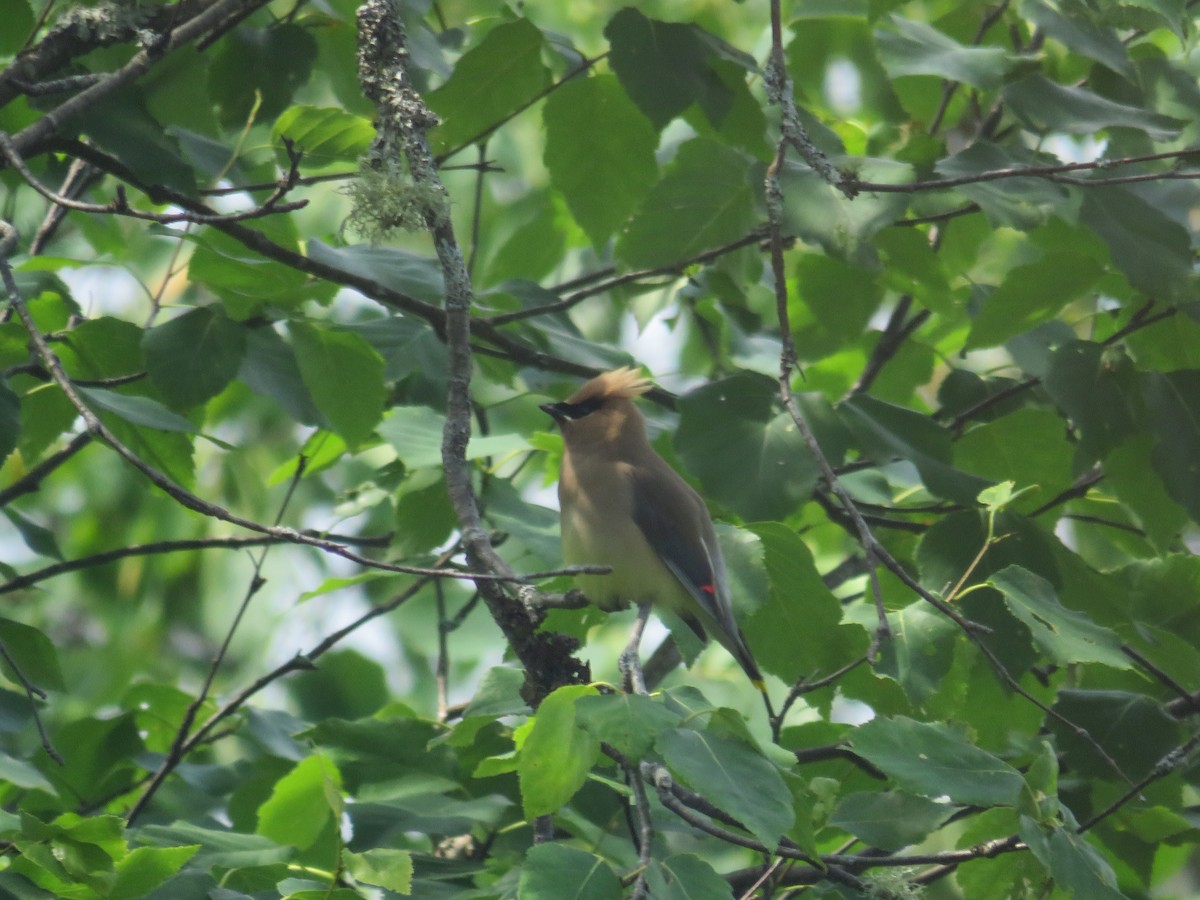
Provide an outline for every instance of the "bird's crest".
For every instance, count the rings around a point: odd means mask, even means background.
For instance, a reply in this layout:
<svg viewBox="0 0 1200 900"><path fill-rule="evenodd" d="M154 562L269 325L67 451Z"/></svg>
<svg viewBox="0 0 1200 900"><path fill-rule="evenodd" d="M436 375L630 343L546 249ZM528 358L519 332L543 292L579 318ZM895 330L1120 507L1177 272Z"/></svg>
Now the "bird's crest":
<svg viewBox="0 0 1200 900"><path fill-rule="evenodd" d="M594 400L603 400L611 398L631 398L647 392L652 388L652 384L635 367L623 367L600 374L584 384L567 401L571 404L578 404Z"/></svg>

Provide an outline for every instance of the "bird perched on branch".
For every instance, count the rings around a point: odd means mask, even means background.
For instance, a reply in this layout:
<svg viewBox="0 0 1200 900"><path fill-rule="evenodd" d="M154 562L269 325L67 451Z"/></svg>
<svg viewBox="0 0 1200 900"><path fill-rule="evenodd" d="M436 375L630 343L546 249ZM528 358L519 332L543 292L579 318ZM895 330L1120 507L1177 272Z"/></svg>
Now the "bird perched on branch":
<svg viewBox="0 0 1200 900"><path fill-rule="evenodd" d="M730 652L765 698L763 678L735 621L723 558L706 505L701 497L652 449L647 437L644 419L631 400L652 387L635 369L627 367L604 373L590 380L565 401L539 407L558 422L565 442L559 485L563 550L566 563L610 565L611 575L578 575L576 584L591 601L608 612L634 603L640 607L638 635L651 603L672 610L704 641L710 633ZM636 638L622 658L622 668L636 660Z"/></svg>

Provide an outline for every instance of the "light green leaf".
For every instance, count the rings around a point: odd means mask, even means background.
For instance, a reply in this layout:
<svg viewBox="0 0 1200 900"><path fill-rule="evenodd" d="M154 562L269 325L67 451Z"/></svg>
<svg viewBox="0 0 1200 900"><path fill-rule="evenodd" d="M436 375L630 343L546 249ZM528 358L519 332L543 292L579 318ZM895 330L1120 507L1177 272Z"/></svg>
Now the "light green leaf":
<svg viewBox="0 0 1200 900"><path fill-rule="evenodd" d="M736 738L709 730L700 732L685 727L663 733L658 739L657 748L674 776L740 821L767 847L773 849L781 836L795 824L795 813L787 787L775 766L754 747Z"/></svg>
<svg viewBox="0 0 1200 900"><path fill-rule="evenodd" d="M387 392L383 376L384 363L379 354L357 335L346 332L335 332L304 322L295 321L288 324L301 374L317 407L331 423L335 431L352 447L366 440L380 421Z"/></svg>
<svg viewBox="0 0 1200 900"><path fill-rule="evenodd" d="M625 219L634 211L658 176L654 153L659 137L650 123L632 103L612 74L572 80L551 95L542 111L546 132L545 162L555 187L564 195L572 214L597 248L601 247Z"/></svg>
<svg viewBox="0 0 1200 900"><path fill-rule="evenodd" d="M749 160L736 151L708 139L696 138L681 145L674 160L659 183L651 190L617 242L616 255L631 267L644 267L680 261L742 236L756 224L756 194L751 176Z"/></svg>
<svg viewBox="0 0 1200 900"><path fill-rule="evenodd" d="M279 843L294 846L302 850L311 846L325 828L340 812L331 806L329 788L340 789L342 777L330 759L318 753L301 760L291 771L276 782L269 798L258 808L258 822L255 833Z"/></svg>
<svg viewBox="0 0 1200 900"><path fill-rule="evenodd" d="M557 689L542 702L533 721L533 725L520 751L518 762L518 775L525 814L530 817L553 813L568 802L583 785L600 753L600 742L581 728L576 717L575 703L578 698L598 694L596 688L585 685L568 685Z"/></svg>
<svg viewBox="0 0 1200 900"><path fill-rule="evenodd" d="M376 132L370 121L339 108L300 105L288 108L276 121L274 131L276 138L292 140L296 148L304 153L304 163L323 165L335 161L354 161L368 149Z"/></svg>
<svg viewBox="0 0 1200 900"><path fill-rule="evenodd" d="M137 847L115 863L116 878L106 896L110 900L139 900L177 873L200 849L198 845L176 847Z"/></svg>
<svg viewBox="0 0 1200 900"><path fill-rule="evenodd" d="M965 433L954 446L954 462L963 469L991 480L1012 482L1010 493L1002 498L1002 506L1028 511L1041 506L1071 484L1074 474L1072 468L1073 448L1067 441L1063 419L1047 410L1022 408L992 422L985 423ZM1014 485L1019 487L1025 494L1015 497L1011 489Z"/></svg>
<svg viewBox="0 0 1200 900"><path fill-rule="evenodd" d="M142 343L147 369L152 380L169 404L177 408L186 408L200 404L217 395L236 377L246 352L246 329L228 318L219 305L197 308L164 324L145 332Z"/></svg>
<svg viewBox="0 0 1200 900"><path fill-rule="evenodd" d="M1120 669L1131 668L1130 660L1120 651L1120 638L1107 628L1097 625L1082 613L1062 606L1050 582L1027 570L1013 564L989 578L990 585L1001 591L1011 612L1029 627L1038 646L1054 661L1063 664L1094 662Z"/></svg>
<svg viewBox="0 0 1200 900"><path fill-rule="evenodd" d="M988 295L982 308L973 320L964 348L968 350L999 345L1052 319L1065 306L1087 292L1103 274L1102 269L1089 255L1069 252L1047 254L1036 262L1010 270L1004 277L1003 283Z"/></svg>
<svg viewBox="0 0 1200 900"><path fill-rule="evenodd" d="M612 694L580 697L576 704L576 715L579 725L597 739L607 742L628 758L635 761L644 759L660 734L679 723L681 715L670 710L659 700L635 694L618 693Z"/></svg>
<svg viewBox="0 0 1200 900"><path fill-rule="evenodd" d="M344 854L348 871L357 881L381 887L407 896L412 893L413 861L410 851L384 848L378 848L359 853L347 851Z"/></svg>
<svg viewBox="0 0 1200 900"><path fill-rule="evenodd" d="M394 409L380 425L378 431L381 437L392 445L401 461L410 469L442 466L441 447L445 416L441 413L424 406L404 406ZM529 448L528 440L521 434L509 433L505 434L475 435L469 442L466 454L467 459L477 459L488 456L503 457Z"/></svg>
<svg viewBox="0 0 1200 900"><path fill-rule="evenodd" d="M588 852L557 842L538 844L530 849L520 870L518 893L522 900L619 900L624 895L620 881L608 862Z"/></svg>
<svg viewBox="0 0 1200 900"><path fill-rule="evenodd" d="M993 755L971 744L960 734L943 725L918 722L904 717L875 718L853 732L851 743L855 751L886 773L904 790L934 799L945 797L958 804L983 806L1014 805L1024 785L1024 780L1017 770Z"/></svg>

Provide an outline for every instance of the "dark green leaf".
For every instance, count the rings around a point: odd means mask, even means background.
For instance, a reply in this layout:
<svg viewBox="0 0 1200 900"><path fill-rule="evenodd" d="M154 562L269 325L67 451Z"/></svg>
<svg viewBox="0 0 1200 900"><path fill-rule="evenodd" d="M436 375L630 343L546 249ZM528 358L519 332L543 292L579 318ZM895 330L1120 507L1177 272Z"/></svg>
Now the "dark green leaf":
<svg viewBox="0 0 1200 900"><path fill-rule="evenodd" d="M716 872L709 863L691 853L679 853L659 862L652 862L647 881L651 896L659 900L729 900L729 883Z"/></svg>
<svg viewBox="0 0 1200 900"><path fill-rule="evenodd" d="M167 432L195 433L196 428L189 420L171 411L157 401L148 397L122 394L104 388L85 388L77 386L76 389L82 397L98 409L112 413L129 423Z"/></svg>
<svg viewBox="0 0 1200 900"><path fill-rule="evenodd" d="M1169 141L1178 135L1182 122L1150 111L1140 106L1125 105L1103 97L1084 88L1060 85L1040 75L1033 75L1006 86L1003 93L1006 102L1029 127L1037 131L1065 132L1069 134L1089 134L1113 126L1133 128L1143 131L1154 141Z"/></svg>
<svg viewBox="0 0 1200 900"><path fill-rule="evenodd" d="M551 95L542 111L546 130L545 162L555 187L565 196L572 215L599 249L640 203L657 178L657 165L654 154L659 137L647 119L629 100L614 75L601 75L589 78L576 78Z"/></svg>
<svg viewBox="0 0 1200 900"><path fill-rule="evenodd" d="M1130 360L1117 350L1109 350L1098 344L1072 341L1054 351L1045 381L1046 392L1071 419L1080 432L1080 450L1090 460L1103 459L1109 451L1135 432L1140 414L1141 400Z"/></svg>
<svg viewBox="0 0 1200 900"><path fill-rule="evenodd" d="M386 386L383 381L383 361L379 354L357 335L345 332L335 332L304 322L295 321L288 325L301 375L316 405L341 437L352 447L366 440L380 421L386 396Z"/></svg>
<svg viewBox="0 0 1200 900"><path fill-rule="evenodd" d="M1191 237L1183 226L1131 189L1118 186L1097 186L1084 192L1079 220L1097 232L1108 246L1113 262L1133 287L1156 299L1182 299L1194 296Z"/></svg>
<svg viewBox="0 0 1200 900"><path fill-rule="evenodd" d="M11 390L5 380L0 379L0 462L7 458L16 446L20 432L20 401L16 394Z"/></svg>
<svg viewBox="0 0 1200 900"><path fill-rule="evenodd" d="M666 732L658 738L657 748L674 776L743 823L767 848L774 848L782 835L794 825L795 815L790 794L778 770L755 747L733 737L710 730L703 731L681 728Z"/></svg>
<svg viewBox="0 0 1200 900"><path fill-rule="evenodd" d="M694 103L698 104L712 124L719 125L734 103L734 92L726 86L713 67L714 51L723 45L694 24L672 23L651 19L632 7L627 7L612 17L604 32L610 43L610 64L628 95L659 130Z"/></svg>
<svg viewBox="0 0 1200 900"><path fill-rule="evenodd" d="M447 151L478 138L488 129L539 95L550 82L550 74L541 59L545 41L542 31L526 18L496 25L480 43L459 60L449 80L426 98L429 105L444 121L434 133L434 140Z"/></svg>
<svg viewBox="0 0 1200 900"><path fill-rule="evenodd" d="M318 46L306 27L294 24L276 24L268 28L241 27L230 31L216 46L215 56L210 69L210 91L223 123L231 127L244 127L253 117L260 121L271 122L288 106L296 90L307 83L314 69Z"/></svg>
<svg viewBox="0 0 1200 900"><path fill-rule="evenodd" d="M16 509L8 507L3 509L3 513L18 531L27 547L40 555L59 560L63 559L62 555L53 532L32 520Z"/></svg>
<svg viewBox="0 0 1200 900"><path fill-rule="evenodd" d="M1184 507L1195 521L1200 522L1200 432L1200 370L1164 373L1151 373L1143 377L1145 399L1155 443L1151 459L1170 497Z"/></svg>
<svg viewBox="0 0 1200 900"><path fill-rule="evenodd" d="M893 30L878 30L875 35L881 61L891 78L914 75L934 76L953 82L961 82L983 89L995 88L1012 65L1012 56L1001 47L971 47L962 45L927 24L892 16L889 24Z"/></svg>
<svg viewBox="0 0 1200 900"><path fill-rule="evenodd" d="M952 805L897 791L887 791L879 793L854 793L843 798L829 820L829 824L849 832L871 847L894 851L920 842L943 823L957 808Z"/></svg>
<svg viewBox="0 0 1200 900"><path fill-rule="evenodd" d="M855 627L839 627L842 617L841 604L825 586L816 568L811 552L794 530L781 524L768 522L749 526L750 530L760 538L762 546L762 564L766 571L770 587L766 601L744 620L743 631L758 663L767 671L792 684L803 676L822 677L849 663L856 654L865 651L867 635Z"/></svg>
<svg viewBox="0 0 1200 900"><path fill-rule="evenodd" d="M580 698L598 693L595 688L587 685L571 685L559 688L543 700L519 754L518 767L522 800L526 815L530 817L553 813L568 802L583 785L600 753L600 742L581 728L576 716L575 703Z"/></svg>
<svg viewBox="0 0 1200 900"><path fill-rule="evenodd" d="M1061 605L1050 582L1014 564L991 576L990 583L1002 593L1011 612L1029 627L1036 643L1053 660L1061 664L1095 662L1115 668L1128 668L1132 665L1120 649L1120 639L1115 633L1094 623L1084 614Z"/></svg>
<svg viewBox="0 0 1200 900"><path fill-rule="evenodd" d="M1052 38L1074 51L1103 64L1116 73L1132 79L1133 73L1126 48L1116 33L1098 23L1098 16L1085 5L1063 4L1061 9L1056 9L1042 0L1032 0L1022 5L1022 10L1029 19Z"/></svg>
<svg viewBox="0 0 1200 900"><path fill-rule="evenodd" d="M943 725L918 722L904 717L875 718L854 731L851 742L855 751L886 773L903 789L930 798L948 797L952 802L968 805L991 806L1015 804L1024 785L1024 780L1018 771L993 755L969 743L965 737Z"/></svg>
<svg viewBox="0 0 1200 900"><path fill-rule="evenodd" d="M526 900L618 900L624 895L620 881L610 865L598 856L562 843L552 842L531 847L520 870L519 895Z"/></svg>
<svg viewBox="0 0 1200 900"><path fill-rule="evenodd" d="M189 261L188 276L191 281L207 286L220 298L233 318L243 321L258 313L264 305L273 304L286 308L297 306L308 298L304 290L309 278L305 273L256 253L231 237L210 229L201 233L198 246ZM296 249L293 231L295 226L287 219L287 225L271 225L267 236L284 244L287 249Z"/></svg>
<svg viewBox="0 0 1200 900"><path fill-rule="evenodd" d="M12 660L20 670L21 675L36 687L47 690L62 691L66 689L55 646L47 636L37 628L5 618L0 618L0 639ZM14 673L6 660L1 663L6 675L17 684L23 684L21 677Z"/></svg>
<svg viewBox="0 0 1200 900"><path fill-rule="evenodd" d="M200 307L146 332L142 344L149 373L156 386L171 405L177 408L187 408L205 402L220 393L236 376L246 352L246 330L226 317L223 308L219 307Z"/></svg>
<svg viewBox="0 0 1200 900"><path fill-rule="evenodd" d="M1072 463L1073 451L1067 439L1065 424L1061 418L1045 410L1022 408L1004 417L969 430L954 446L955 463L965 470L997 482L1012 481L1018 489L1032 485L1039 487L1014 501L1014 508L1025 511L1040 507L1070 485L1073 479Z"/></svg>
<svg viewBox="0 0 1200 900"><path fill-rule="evenodd" d="M7 23L0 35L0 55L7 56L15 55L24 45L35 29L35 18L29 3L25 0L0 0L0 19Z"/></svg>
<svg viewBox="0 0 1200 900"><path fill-rule="evenodd" d="M631 267L645 267L681 261L742 236L756 224L756 197L751 178L749 161L736 151L707 139L696 138L681 145L674 160L659 183L652 189L618 240L616 251L618 257Z"/></svg>
<svg viewBox="0 0 1200 900"><path fill-rule="evenodd" d="M1021 816L1020 835L1035 856L1051 874L1060 888L1070 892L1073 897L1101 900L1122 900L1126 897L1118 888L1116 876L1108 862L1089 844L1084 836L1075 833L1074 829L1040 823L1027 816Z"/></svg>
<svg viewBox="0 0 1200 900"><path fill-rule="evenodd" d="M925 486L931 493L960 503L973 504L979 492L989 486L990 482L954 468L950 463L950 433L930 419L911 410L877 400L865 394L858 394L843 402L840 408L845 422L857 438L862 450L878 462L887 462L893 455L910 461L917 469Z"/></svg>
<svg viewBox="0 0 1200 900"><path fill-rule="evenodd" d="M1125 778L1138 779L1149 773L1183 738L1178 721L1166 714L1160 704L1143 695L1118 691L1099 691L1063 689L1054 706L1056 712L1090 736L1120 768ZM1052 718L1047 721L1070 768L1084 776L1116 781L1122 778L1098 753L1092 743L1059 720Z"/></svg>
<svg viewBox="0 0 1200 900"><path fill-rule="evenodd" d="M778 408L776 387L770 379L747 372L699 388L680 399L680 423L675 435L675 448L690 472L698 476L706 494L748 520L784 518L809 495L817 479L817 465L800 438L789 415Z"/></svg>
<svg viewBox="0 0 1200 900"><path fill-rule="evenodd" d="M319 263L341 269L361 277L373 280L392 289L402 291L426 302L440 304L445 292L443 278L436 259L398 249L365 245L345 247L335 247L314 239L307 243L308 256Z"/></svg>
<svg viewBox="0 0 1200 900"><path fill-rule="evenodd" d="M329 426L315 405L301 375L293 348L283 340L273 328L245 329L245 351L237 377L256 393L275 400L286 413L303 424Z"/></svg>

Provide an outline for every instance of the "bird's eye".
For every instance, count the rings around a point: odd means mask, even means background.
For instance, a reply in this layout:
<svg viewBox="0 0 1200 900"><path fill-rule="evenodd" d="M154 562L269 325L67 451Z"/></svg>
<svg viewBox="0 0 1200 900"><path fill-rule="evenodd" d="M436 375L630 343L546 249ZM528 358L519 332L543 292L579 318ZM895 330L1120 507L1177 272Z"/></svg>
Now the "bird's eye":
<svg viewBox="0 0 1200 900"><path fill-rule="evenodd" d="M604 404L604 399L600 397L595 397L579 403L570 404L562 403L562 410L569 418L574 419L582 418L592 413L601 408Z"/></svg>

